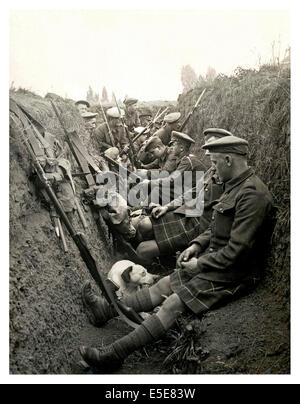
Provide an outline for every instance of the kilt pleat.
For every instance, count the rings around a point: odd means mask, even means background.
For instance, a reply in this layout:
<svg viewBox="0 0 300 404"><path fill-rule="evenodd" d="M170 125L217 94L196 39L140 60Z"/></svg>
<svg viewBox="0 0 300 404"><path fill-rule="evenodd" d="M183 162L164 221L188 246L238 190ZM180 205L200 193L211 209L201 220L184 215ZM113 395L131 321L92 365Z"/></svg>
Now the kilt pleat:
<svg viewBox="0 0 300 404"><path fill-rule="evenodd" d="M151 218L151 220L156 241L161 255L166 255L187 248L190 242L200 234L200 217L186 217L185 215L169 212L158 219Z"/></svg>
<svg viewBox="0 0 300 404"><path fill-rule="evenodd" d="M220 304L225 303L237 297L255 285L255 279L250 281L227 283L211 281L203 279L199 276L189 277L187 271L177 269L170 275L171 285L171 290L176 293L188 308L195 314L199 315Z"/></svg>

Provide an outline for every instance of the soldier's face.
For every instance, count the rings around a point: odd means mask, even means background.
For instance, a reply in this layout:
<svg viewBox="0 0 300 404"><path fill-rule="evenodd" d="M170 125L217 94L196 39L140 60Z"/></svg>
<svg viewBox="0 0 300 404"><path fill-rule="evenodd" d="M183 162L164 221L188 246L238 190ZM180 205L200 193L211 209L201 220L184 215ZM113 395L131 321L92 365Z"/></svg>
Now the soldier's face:
<svg viewBox="0 0 300 404"><path fill-rule="evenodd" d="M128 105L127 108L128 113L133 113L135 110L135 104L131 105Z"/></svg>
<svg viewBox="0 0 300 404"><path fill-rule="evenodd" d="M112 129L116 129L119 125L117 124L119 124L119 120L116 118L111 118L109 124Z"/></svg>
<svg viewBox="0 0 300 404"><path fill-rule="evenodd" d="M84 104L79 104L78 103L77 108L80 114L82 114L86 112L87 112L87 106Z"/></svg>
<svg viewBox="0 0 300 404"><path fill-rule="evenodd" d="M217 174L221 182L225 182L230 180L232 177L232 165L229 160L232 158L224 153L210 153L210 158L212 165L212 167L216 170L216 174Z"/></svg>
<svg viewBox="0 0 300 404"><path fill-rule="evenodd" d="M149 152L154 159L160 158L163 155L165 148L162 144L162 146L159 145L157 146L149 151Z"/></svg>
<svg viewBox="0 0 300 404"><path fill-rule="evenodd" d="M175 140L174 140L171 145L170 147L172 151L175 155L180 154L182 152L183 148L181 144Z"/></svg>

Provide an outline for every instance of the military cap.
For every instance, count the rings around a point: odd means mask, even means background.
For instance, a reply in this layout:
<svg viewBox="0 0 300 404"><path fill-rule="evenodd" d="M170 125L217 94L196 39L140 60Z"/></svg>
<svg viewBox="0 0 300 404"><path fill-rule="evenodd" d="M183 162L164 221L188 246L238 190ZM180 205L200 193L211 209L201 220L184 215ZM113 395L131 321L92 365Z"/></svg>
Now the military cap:
<svg viewBox="0 0 300 404"><path fill-rule="evenodd" d="M125 98L124 103L126 105L133 105L137 103L138 101L138 99L132 98Z"/></svg>
<svg viewBox="0 0 300 404"><path fill-rule="evenodd" d="M106 113L109 117L116 118L120 118L120 114L118 108L116 107L111 107L113 108L109 108L106 112ZM124 117L125 113L124 110L120 109L122 117Z"/></svg>
<svg viewBox="0 0 300 404"><path fill-rule="evenodd" d="M206 136L213 136L217 138L220 138L226 136L232 136L234 135L230 132L224 129L216 128L207 128L209 129L205 129L203 133L205 137Z"/></svg>
<svg viewBox="0 0 300 404"><path fill-rule="evenodd" d="M248 142L244 139L242 139L232 135L229 135L213 141L209 142L202 146L202 149L207 150L211 153L233 153L241 155L245 155L247 154L248 146Z"/></svg>
<svg viewBox="0 0 300 404"><path fill-rule="evenodd" d="M146 144L144 151L147 152L151 147L151 149L157 147L155 146L159 146L163 145L163 144L160 138L156 136L154 136L150 138Z"/></svg>
<svg viewBox="0 0 300 404"><path fill-rule="evenodd" d="M81 115L82 117L86 119L94 118L99 114L97 113L90 112L86 111L88 112L83 112Z"/></svg>
<svg viewBox="0 0 300 404"><path fill-rule="evenodd" d="M119 149L116 147L112 147L107 149L104 151L105 156L109 157L114 160L116 160L119 156Z"/></svg>
<svg viewBox="0 0 300 404"><path fill-rule="evenodd" d="M179 112L174 112L169 114L168 114L164 117L164 121L168 123L173 123L177 122L180 118L181 117L181 113Z"/></svg>
<svg viewBox="0 0 300 404"><path fill-rule="evenodd" d="M134 131L137 135L141 133L145 128L141 126L142 127L138 127L134 128ZM151 131L150 130L148 127L147 130L143 133L145 134L147 134Z"/></svg>
<svg viewBox="0 0 300 404"><path fill-rule="evenodd" d="M171 136L171 143L174 140L178 140L179 142L184 143L194 144L195 142L190 136L184 133L175 131L172 131Z"/></svg>
<svg viewBox="0 0 300 404"><path fill-rule="evenodd" d="M89 108L90 108L90 105L88 101L83 100L79 100L76 102L75 103L76 106L80 104L84 104L85 105Z"/></svg>

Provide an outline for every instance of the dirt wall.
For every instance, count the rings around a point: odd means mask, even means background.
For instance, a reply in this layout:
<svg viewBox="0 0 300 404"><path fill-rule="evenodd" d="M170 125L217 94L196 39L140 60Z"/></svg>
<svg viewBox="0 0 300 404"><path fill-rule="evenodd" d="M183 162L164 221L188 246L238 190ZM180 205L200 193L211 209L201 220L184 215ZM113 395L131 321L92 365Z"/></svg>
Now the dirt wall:
<svg viewBox="0 0 300 404"><path fill-rule="evenodd" d="M70 373L70 366L74 361L74 351L78 343L78 331L88 322L81 302L80 289L84 280L91 278L72 239L67 235L68 253L64 253L51 222L49 212L42 206L28 177L30 173L30 159L19 131L12 125L10 132L10 374L59 374ZM50 101L30 94L12 93L11 96L27 108L32 114L48 130L59 137L63 134L49 102ZM92 248L94 255L104 272L108 270L111 262L111 246L104 223L101 235L89 209L84 213L90 227L85 232L88 242ZM79 129L82 123L75 109L69 104L60 99L55 99L62 113L68 129ZM80 231L85 231L75 212L74 225ZM78 194L84 185L81 180L76 180L76 187Z"/></svg>

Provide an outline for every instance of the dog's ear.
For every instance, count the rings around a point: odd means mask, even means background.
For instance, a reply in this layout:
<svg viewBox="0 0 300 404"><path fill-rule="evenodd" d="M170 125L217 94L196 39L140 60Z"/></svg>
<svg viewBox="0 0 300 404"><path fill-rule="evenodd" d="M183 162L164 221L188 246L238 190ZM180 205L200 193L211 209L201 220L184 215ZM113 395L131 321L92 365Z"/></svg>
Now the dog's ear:
<svg viewBox="0 0 300 404"><path fill-rule="evenodd" d="M133 268L131 265L130 267L126 268L121 275L121 277L125 283L130 283L131 279L130 278L130 274Z"/></svg>

